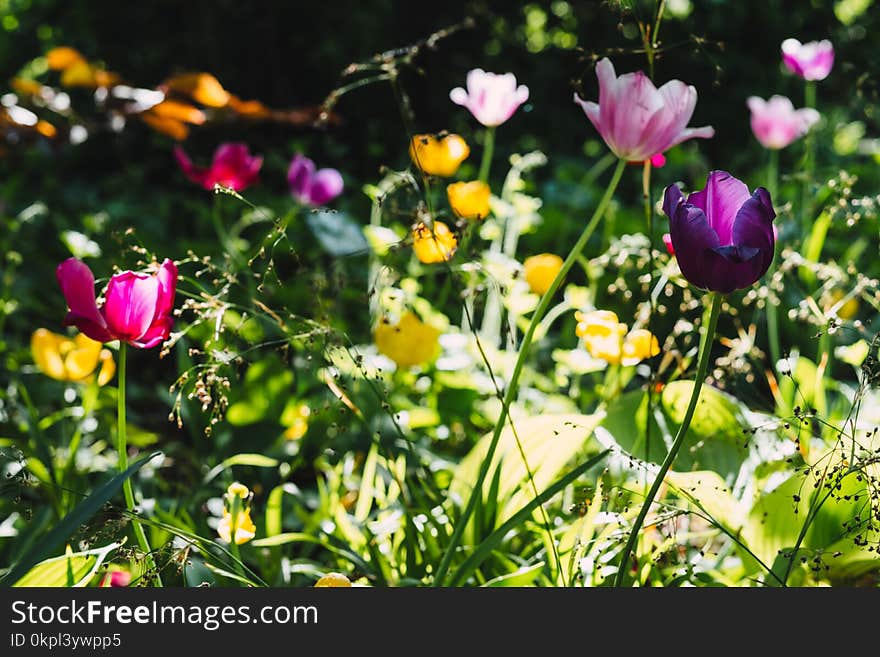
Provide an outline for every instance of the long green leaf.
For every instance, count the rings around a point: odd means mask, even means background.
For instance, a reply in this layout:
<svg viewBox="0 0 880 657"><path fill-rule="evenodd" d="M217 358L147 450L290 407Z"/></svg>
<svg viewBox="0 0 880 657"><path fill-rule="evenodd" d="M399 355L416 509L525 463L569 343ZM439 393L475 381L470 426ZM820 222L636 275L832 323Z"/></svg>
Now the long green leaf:
<svg viewBox="0 0 880 657"><path fill-rule="evenodd" d="M469 575L487 558L498 543L511 531L527 520L536 508L547 501L599 462L608 454L609 449L601 452L575 468L546 489L539 495L532 499L481 542L474 552L470 554L449 579L449 586L454 586Z"/></svg>
<svg viewBox="0 0 880 657"><path fill-rule="evenodd" d="M16 587L84 587L88 585L109 553L122 546L122 542L115 542L106 546L75 553L69 551L64 555L47 559L39 563L12 586Z"/></svg>
<svg viewBox="0 0 880 657"><path fill-rule="evenodd" d="M45 559L70 537L76 530L100 510L102 506L118 492L122 484L149 461L162 453L156 452L138 460L123 472L115 476L98 488L60 521L43 539L36 544L35 549L22 557L0 580L0 586L12 584L20 579L37 564Z"/></svg>

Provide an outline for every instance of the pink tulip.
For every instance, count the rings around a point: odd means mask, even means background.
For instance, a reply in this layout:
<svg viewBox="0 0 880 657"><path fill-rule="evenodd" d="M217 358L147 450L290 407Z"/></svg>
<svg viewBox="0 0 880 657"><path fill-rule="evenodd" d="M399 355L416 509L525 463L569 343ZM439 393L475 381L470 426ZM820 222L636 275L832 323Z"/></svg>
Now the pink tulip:
<svg viewBox="0 0 880 657"><path fill-rule="evenodd" d="M802 44L797 39L788 38L781 45L783 63L789 70L805 80L824 80L829 74L834 64L834 51L833 46L829 40L815 41Z"/></svg>
<svg viewBox="0 0 880 657"><path fill-rule="evenodd" d="M755 96L748 98L747 104L751 112L751 127L755 136L764 147L770 149L780 149L784 148L808 132L811 127L820 120L820 115L815 109L807 108L795 110L790 100L786 96L774 95L767 101Z"/></svg>
<svg viewBox="0 0 880 657"><path fill-rule="evenodd" d="M454 103L466 107L479 122L488 127L495 127L507 121L513 114L529 97L529 88L523 84L517 87L515 76L511 73L501 75L477 69L468 72L466 83L467 91L459 86L450 91L450 98Z"/></svg>
<svg viewBox="0 0 880 657"><path fill-rule="evenodd" d="M242 191L255 182L263 161L262 156L251 156L247 145L242 143L223 143L215 151L211 165L207 168L196 166L180 146L175 147L174 156L185 175L193 182L200 185L207 190L213 190L216 183L238 191Z"/></svg>
<svg viewBox="0 0 880 657"><path fill-rule="evenodd" d="M57 267L56 275L69 308L63 324L74 325L90 338L102 342L120 340L138 348L153 348L168 339L173 323L172 313L176 289L177 268L171 260L165 259L154 275L124 271L111 277L106 290L104 304L99 308L95 297L94 276L86 264L76 258L68 258Z"/></svg>
<svg viewBox="0 0 880 657"><path fill-rule="evenodd" d="M608 146L619 158L629 161L645 161L690 138L712 138L715 130L710 126L695 128L686 127L692 116L697 98L696 89L678 80L671 80L658 89L642 71L617 76L610 59L604 58L595 66L599 83L599 103L584 101L575 94L574 100L579 103Z"/></svg>
<svg viewBox="0 0 880 657"><path fill-rule="evenodd" d="M344 182L342 176L335 168L324 168L317 170L314 161L298 153L291 161L288 172L288 181L292 195L302 204L314 207L325 205L343 192Z"/></svg>

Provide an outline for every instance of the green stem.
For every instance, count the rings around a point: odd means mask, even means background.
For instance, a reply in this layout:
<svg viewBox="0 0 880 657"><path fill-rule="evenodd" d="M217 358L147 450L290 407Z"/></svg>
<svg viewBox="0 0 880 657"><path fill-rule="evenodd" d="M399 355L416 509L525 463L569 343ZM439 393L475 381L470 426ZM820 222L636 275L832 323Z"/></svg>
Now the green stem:
<svg viewBox="0 0 880 657"><path fill-rule="evenodd" d="M774 370L781 357L781 348L779 331L778 308L776 304L772 303L772 300L768 299L766 305L766 316L769 346L771 361L771 366ZM778 185L778 173L779 149L769 149L769 157L767 177L767 188L770 194L772 200L776 200Z"/></svg>
<svg viewBox="0 0 880 657"><path fill-rule="evenodd" d="M647 328L653 340L653 320L655 312L655 298L653 294L655 269L654 264L654 223L653 200L650 183L652 166L650 160L644 162L643 169L643 192L644 210L648 229L649 245L649 284L648 288L649 310ZM655 367L655 359L651 357L649 348L649 365L650 371L648 379L647 400L647 419L645 429L645 462L650 462L651 434L651 419L653 415L654 390L656 374ZM658 28L663 9L663 0L661 0L657 21ZM645 485L647 485L647 470L645 476Z"/></svg>
<svg viewBox="0 0 880 657"><path fill-rule="evenodd" d="M701 388L707 372L714 336L724 296L715 291L712 296L712 305L700 346L697 372L690 400L685 415L670 449L643 503L632 528L620 559L614 585L618 587L623 585L627 575L630 558L642 528L646 516L656 496L684 441L698 401Z"/></svg>
<svg viewBox="0 0 880 657"><path fill-rule="evenodd" d="M128 467L126 427L126 381L127 359L127 346L126 342L120 342L118 365L117 418L118 459L118 470L123 473ZM152 555L152 551L147 540L143 527L138 520L133 520L133 529L139 545L145 556L146 561L149 571L155 573L156 584L161 587L162 583ZM133 492L130 478L126 478L123 484L123 491L127 510L132 514L136 514Z"/></svg>
<svg viewBox="0 0 880 657"><path fill-rule="evenodd" d="M815 167L813 130L807 132L804 141L804 155L803 160L804 164L803 168L804 180L802 192L801 215L802 224L805 234L809 232L808 229L810 224L809 211L811 206L810 199L810 187L812 183ZM815 81L806 81L805 86L805 107L811 108L815 108L816 102L816 86Z"/></svg>
<svg viewBox="0 0 880 657"><path fill-rule="evenodd" d="M489 175L494 149L495 126L487 127L485 133L483 153L479 174L479 180L483 182L488 182Z"/></svg>
<svg viewBox="0 0 880 657"><path fill-rule="evenodd" d="M626 165L626 161L620 160L605 192L593 215L569 253L557 275L535 309L523 339L502 403L501 411L486 454L483 459L478 476L462 514L457 523L437 570L434 580L436 586L442 586L452 560L458 550L463 534L480 496L502 432L507 420L510 407L517 395L519 380L536 330L549 307L555 294L570 269L578 259L606 210L621 178Z"/></svg>

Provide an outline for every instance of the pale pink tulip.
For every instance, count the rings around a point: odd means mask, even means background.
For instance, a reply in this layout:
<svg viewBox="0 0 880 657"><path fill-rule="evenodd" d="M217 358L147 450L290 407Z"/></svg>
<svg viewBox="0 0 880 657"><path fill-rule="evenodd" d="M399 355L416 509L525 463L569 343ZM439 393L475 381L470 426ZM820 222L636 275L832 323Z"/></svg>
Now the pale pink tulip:
<svg viewBox="0 0 880 657"><path fill-rule="evenodd" d="M815 109L809 108L795 109L789 98L775 94L767 101L755 96L748 98L747 104L751 112L751 128L756 138L767 149L782 149L807 133L810 128L819 121L820 115Z"/></svg>
<svg viewBox="0 0 880 657"><path fill-rule="evenodd" d="M511 72L502 75L475 69L468 73L466 82L467 90L457 87L450 92L450 99L455 103L467 108L479 122L488 127L495 127L507 121L521 104L529 98L529 89L524 85L517 86L515 77Z"/></svg>
<svg viewBox="0 0 880 657"><path fill-rule="evenodd" d="M795 38L788 38L781 45L783 63L789 70L805 80L823 80L828 76L833 66L835 56L833 46L829 40L815 41L803 44Z"/></svg>

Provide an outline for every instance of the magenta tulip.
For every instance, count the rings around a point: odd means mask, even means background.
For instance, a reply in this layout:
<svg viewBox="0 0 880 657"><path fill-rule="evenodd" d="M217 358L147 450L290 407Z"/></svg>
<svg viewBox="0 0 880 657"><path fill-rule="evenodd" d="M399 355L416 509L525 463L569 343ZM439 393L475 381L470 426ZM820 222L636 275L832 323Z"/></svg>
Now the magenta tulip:
<svg viewBox="0 0 880 657"><path fill-rule="evenodd" d="M288 181L292 195L302 204L313 207L324 205L341 194L344 186L342 175L334 168L324 168L317 170L314 161L298 153L292 160L288 172Z"/></svg>
<svg viewBox="0 0 880 657"><path fill-rule="evenodd" d="M64 325L74 325L90 338L102 342L120 340L138 348L153 348L168 339L173 323L172 314L176 290L177 267L171 260L165 259L155 274L136 273L131 271L124 271L111 277L106 290L104 304L99 308L95 294L94 277L89 267L79 259L69 258L57 266L56 275L69 309Z"/></svg>
<svg viewBox="0 0 880 657"><path fill-rule="evenodd" d="M829 40L815 41L803 44L795 38L788 38L781 45L783 62L787 69L805 80L823 80L829 75L834 63L834 48Z"/></svg>
<svg viewBox="0 0 880 657"><path fill-rule="evenodd" d="M698 287L725 294L752 285L768 270L774 256L775 236L772 223L776 215L768 191L760 186L751 195L745 184L725 171L711 171L705 189L693 192L685 199L678 185L670 185L665 191L663 210L670 220L670 243L667 247L675 256L684 277Z"/></svg>
<svg viewBox="0 0 880 657"><path fill-rule="evenodd" d="M217 183L237 191L242 191L255 182L263 161L262 156L251 156L247 144L239 143L224 143L217 148L214 154L211 166L207 168L196 166L180 146L175 147L174 156L185 175L193 182L200 185L207 190L213 190Z"/></svg>
<svg viewBox="0 0 880 657"><path fill-rule="evenodd" d="M686 127L694 112L697 96L695 88L677 80L671 80L658 89L642 71L617 76L610 59L604 58L595 66L599 84L599 103L584 101L576 93L574 98L581 106L608 146L617 157L629 161L645 161L690 138L712 138L715 130L710 126L691 128Z"/></svg>
<svg viewBox="0 0 880 657"><path fill-rule="evenodd" d="M751 112L751 128L756 138L767 149L782 149L807 133L810 128L820 120L820 114L813 108L804 108L795 110L790 100L786 96L774 95L767 101L755 96L748 98L747 104Z"/></svg>
<svg viewBox="0 0 880 657"><path fill-rule="evenodd" d="M500 74L486 72L481 69L474 69L468 73L466 81L467 91L459 86L450 91L450 98L454 103L466 107L479 122L488 127L495 127L507 121L513 114L529 97L529 88L524 85L517 86L515 77L512 73Z"/></svg>

